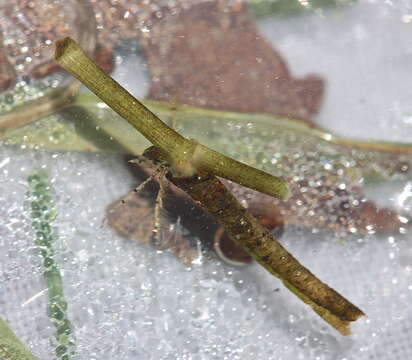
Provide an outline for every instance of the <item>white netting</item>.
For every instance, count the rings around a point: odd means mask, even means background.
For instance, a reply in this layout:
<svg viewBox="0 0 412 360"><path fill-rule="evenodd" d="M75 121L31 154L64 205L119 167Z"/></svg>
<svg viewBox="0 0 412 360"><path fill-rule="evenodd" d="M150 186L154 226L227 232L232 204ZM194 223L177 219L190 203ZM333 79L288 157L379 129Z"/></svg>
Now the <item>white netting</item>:
<svg viewBox="0 0 412 360"><path fill-rule="evenodd" d="M1 220L1 277L0 304L1 314L40 359L54 359L54 328L47 315L47 298L39 256L33 247L33 237L25 195L25 181L28 173L46 163L51 173L56 195L59 216L55 224L60 236L56 245L77 346L76 359L318 359L409 359L412 351L410 340L412 308L410 300L412 292L412 249L409 236L382 238L370 236L361 240L340 241L304 231L287 230L282 242L317 275L362 308L369 316L353 325L354 335L345 339L326 325L277 281L256 265L240 269L229 267L216 260L209 260L188 269L168 253L157 253L146 247L118 237L101 224L105 207L131 187L131 179L118 156L75 154L52 154L44 152L29 152L13 148L2 147L0 156L3 162L0 175L1 200L0 204Z"/></svg>

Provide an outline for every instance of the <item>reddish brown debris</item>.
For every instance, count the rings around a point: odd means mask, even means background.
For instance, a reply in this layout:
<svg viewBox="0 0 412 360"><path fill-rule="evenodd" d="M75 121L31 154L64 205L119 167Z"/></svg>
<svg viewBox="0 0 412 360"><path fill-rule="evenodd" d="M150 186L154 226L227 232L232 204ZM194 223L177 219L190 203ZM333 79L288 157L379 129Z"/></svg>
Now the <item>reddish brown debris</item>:
<svg viewBox="0 0 412 360"><path fill-rule="evenodd" d="M44 62L32 68L30 72L30 74L33 78L38 79L39 79L52 74L62 69L60 67L57 63L53 62Z"/></svg>
<svg viewBox="0 0 412 360"><path fill-rule="evenodd" d="M114 62L113 54L112 49L111 49L100 44L97 44L97 46L94 55L95 60L98 64L103 70L103 71L107 73L111 73L113 70L115 65Z"/></svg>
<svg viewBox="0 0 412 360"><path fill-rule="evenodd" d="M193 232L189 233L186 229L188 216L185 216L183 209L190 207L185 196L181 194L177 195L175 188L173 195L166 200L168 203L166 207L162 209L161 214L160 228L154 232L155 224L155 215L154 206L156 189L152 187L151 191L138 194L132 190L121 199L108 206L106 218L108 223L119 235L153 247L158 250L169 250L174 256L188 266L201 257L201 249L193 238ZM175 200L179 202L182 209L177 215L173 216L173 212L168 210L176 205ZM195 229L194 233L199 234Z"/></svg>
<svg viewBox="0 0 412 360"><path fill-rule="evenodd" d="M226 181L224 182L240 201L243 201L253 214L262 218L264 222L278 226L302 226L311 228L328 229L332 230L336 236L346 236L351 234L384 233L399 233L400 228L406 228L405 219L410 223L411 217L387 208L380 208L366 198L359 187L348 185L347 189L338 191L332 182L323 184L324 188L319 193L319 188L310 185L304 181L295 181L288 179L292 196L286 201L279 200L246 188L232 182Z"/></svg>
<svg viewBox="0 0 412 360"><path fill-rule="evenodd" d="M209 2L196 5L175 15L166 13L161 19L154 19L150 37L141 41L148 64L152 80L148 98L211 108L245 112L269 113L308 120L319 111L324 89L323 80L314 75L301 79L296 79L291 76L284 60L259 33L245 6L221 11L217 2Z"/></svg>
<svg viewBox="0 0 412 360"><path fill-rule="evenodd" d="M8 89L9 87L13 86L16 80L16 75L13 66L9 63L3 44L3 37L1 31L0 32L0 92L1 92Z"/></svg>
<svg viewBox="0 0 412 360"><path fill-rule="evenodd" d="M404 221L400 220L407 220L408 224L412 220L410 216L405 216L400 214L393 210L385 208L378 208L372 201L366 201L360 204L359 215L359 220L358 222L361 229L366 232L372 231L376 231L378 233L399 233L399 229L410 227L410 225L406 225Z"/></svg>
<svg viewBox="0 0 412 360"><path fill-rule="evenodd" d="M366 200L360 189L355 186L344 194L336 194L320 198L310 194L311 190L310 186L302 193L303 184L290 181L292 196L288 201L281 201L225 180L226 185L247 208L251 214L258 218L260 223L271 230L290 226L294 226L323 229L330 229L337 237L345 237L351 234L365 235L369 233L388 234L400 233L400 229L410 227L411 217L387 208L378 208L372 201ZM215 246L219 247L229 259L241 261L248 256L239 246L228 238L223 229L219 228L215 235Z"/></svg>

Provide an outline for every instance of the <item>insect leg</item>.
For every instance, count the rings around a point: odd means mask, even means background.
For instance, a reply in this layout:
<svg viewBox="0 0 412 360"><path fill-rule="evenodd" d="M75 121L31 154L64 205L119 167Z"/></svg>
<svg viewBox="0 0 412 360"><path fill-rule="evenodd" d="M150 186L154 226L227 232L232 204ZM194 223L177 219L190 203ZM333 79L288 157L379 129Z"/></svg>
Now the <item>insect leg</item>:
<svg viewBox="0 0 412 360"><path fill-rule="evenodd" d="M156 197L154 211L154 227L153 231L154 237L153 245L157 248L161 248L162 238L163 234L162 233L161 212L164 207L163 204L163 199L166 193L166 186L163 180L164 178L165 169L161 169L159 179L159 190Z"/></svg>

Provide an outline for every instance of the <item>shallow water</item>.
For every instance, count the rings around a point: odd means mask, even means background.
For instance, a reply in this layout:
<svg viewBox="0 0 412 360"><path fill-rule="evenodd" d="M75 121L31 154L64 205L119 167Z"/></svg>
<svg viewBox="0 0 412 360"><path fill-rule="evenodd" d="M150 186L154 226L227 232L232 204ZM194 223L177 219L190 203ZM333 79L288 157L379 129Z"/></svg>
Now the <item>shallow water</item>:
<svg viewBox="0 0 412 360"><path fill-rule="evenodd" d="M133 187L135 180L126 168L122 157L114 154L30 150L23 146L1 145L0 153L0 314L9 321L15 331L40 359L55 359L54 327L47 314L47 294L42 274L41 260L35 246L27 196L27 175L43 167L49 172L58 214L54 224L59 236L55 246L58 253L57 260L62 272L76 346L76 359L314 359L318 360L381 359L412 359L410 335L412 331L412 247L410 230L395 235L355 234L345 238L337 237L331 232L295 227L286 229L280 241L309 269L364 310L367 316L352 325L354 335L345 338L325 324L306 306L257 264L239 268L228 266L209 253L188 269L166 251L160 252L117 236L104 222L106 207ZM277 18L264 20L260 25L265 34L286 57L296 75L314 71L328 78L328 95L318 119L320 124L343 135L390 140L411 141L409 91L410 23L406 21L412 4L404 0L397 6L369 1L359 1L356 5L339 13L298 17L286 20ZM265 143L253 143L243 136L245 131L253 131L254 126L241 128L229 123L225 125L227 143L221 143L222 150L236 155L235 137L242 137L248 145L241 145L245 160L265 168L272 158L261 157L255 162L253 153L258 149L266 155L268 143L272 150L287 145L265 133ZM396 181L365 189L376 202L410 211L411 183L408 176L400 173ZM115 77L138 94L144 94L145 87L133 85L129 77L135 70L115 72ZM394 180L387 161L377 167L386 180ZM134 83L144 84L144 69L140 68ZM304 165L305 157L294 164L296 172ZM127 58L122 65L132 66Z"/></svg>

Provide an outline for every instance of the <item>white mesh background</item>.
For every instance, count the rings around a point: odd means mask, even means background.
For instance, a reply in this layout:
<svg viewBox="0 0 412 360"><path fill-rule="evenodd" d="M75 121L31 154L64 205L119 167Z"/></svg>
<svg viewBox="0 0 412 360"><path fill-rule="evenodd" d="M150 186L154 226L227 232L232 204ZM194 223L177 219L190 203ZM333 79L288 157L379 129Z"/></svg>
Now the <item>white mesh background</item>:
<svg viewBox="0 0 412 360"><path fill-rule="evenodd" d="M371 237L342 241L306 231L287 230L282 242L317 275L362 308L369 316L353 326L354 336L343 338L326 325L310 310L285 289L282 284L256 265L240 269L228 267L216 260L209 260L188 270L168 253L159 253L138 244L119 238L101 224L105 206L131 188L131 179L118 156L77 154L52 154L44 152L29 152L2 146L0 156L11 160L0 171L1 259L0 313L40 359L54 359L54 329L47 316L47 298L38 255L33 248L33 239L25 201L25 179L29 172L46 164L52 175L59 215L56 224L60 236L57 248L77 347L76 359L326 359L408 359L411 355L410 335L411 331L412 253L409 236L390 238Z"/></svg>

